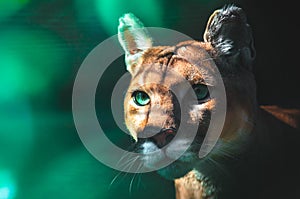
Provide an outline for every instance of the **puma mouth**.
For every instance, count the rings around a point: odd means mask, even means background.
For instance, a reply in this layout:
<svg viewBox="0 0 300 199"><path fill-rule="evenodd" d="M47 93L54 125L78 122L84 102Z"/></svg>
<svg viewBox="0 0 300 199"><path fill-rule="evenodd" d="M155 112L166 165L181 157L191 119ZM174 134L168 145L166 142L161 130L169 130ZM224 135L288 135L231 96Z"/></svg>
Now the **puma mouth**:
<svg viewBox="0 0 300 199"><path fill-rule="evenodd" d="M197 155L189 150L185 151L181 148L185 145L182 144L184 143L180 144L178 142L167 147L163 149L158 148L153 142L146 142L141 145L140 150L140 154L141 152L144 156L143 157L143 161L145 166L151 168L159 168L161 164L164 164L164 162L169 161L173 161L179 163L186 164L190 164L194 161L198 159Z"/></svg>
<svg viewBox="0 0 300 199"><path fill-rule="evenodd" d="M159 174L167 179L172 180L183 176L191 170L190 165L192 165L190 161L192 156L192 154L188 153L183 154L178 160L172 158L172 153L169 152L168 149L161 149L157 147L154 143L149 142L145 142L142 147L144 147L142 153L144 154L143 159L144 165L149 168L152 169L156 169ZM162 168L161 169L162 164L166 163L166 161L168 161L172 163L168 165Z"/></svg>

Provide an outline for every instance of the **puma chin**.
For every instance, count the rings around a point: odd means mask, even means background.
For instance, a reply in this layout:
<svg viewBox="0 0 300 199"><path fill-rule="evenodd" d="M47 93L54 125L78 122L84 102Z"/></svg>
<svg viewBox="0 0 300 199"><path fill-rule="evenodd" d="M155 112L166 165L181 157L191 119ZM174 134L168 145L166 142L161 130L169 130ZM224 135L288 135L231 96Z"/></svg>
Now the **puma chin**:
<svg viewBox="0 0 300 199"><path fill-rule="evenodd" d="M166 160L172 162L172 163L165 167L159 169L158 172L159 174L168 179L175 179L183 176L194 168L192 166L194 161L198 160L198 153L191 151L191 147L189 147L187 142L185 147L183 142L179 144L175 141L170 144L163 149L160 149L154 142L148 141L140 145L140 150L137 151L144 154L143 160L145 167L152 169L160 168L159 165ZM184 146L184 148L190 148L181 155L180 155L184 149L180 149L179 146Z"/></svg>
<svg viewBox="0 0 300 199"><path fill-rule="evenodd" d="M166 151L158 149L156 149L154 150L158 152L151 153L153 154L147 156L147 152L141 152L146 155L144 159L144 165L147 167L151 168L156 169L160 162L164 160L169 159L175 161L176 159L169 157L173 155L172 154L168 154ZM180 177L184 175L189 171L187 170L186 170L183 164L180 160L177 160L177 161L168 166L161 169L159 171L160 174L169 179L174 179ZM157 148L154 144L150 143L146 143L141 147L149 147L149 149L153 148ZM146 146L148 145L153 145L155 146Z"/></svg>

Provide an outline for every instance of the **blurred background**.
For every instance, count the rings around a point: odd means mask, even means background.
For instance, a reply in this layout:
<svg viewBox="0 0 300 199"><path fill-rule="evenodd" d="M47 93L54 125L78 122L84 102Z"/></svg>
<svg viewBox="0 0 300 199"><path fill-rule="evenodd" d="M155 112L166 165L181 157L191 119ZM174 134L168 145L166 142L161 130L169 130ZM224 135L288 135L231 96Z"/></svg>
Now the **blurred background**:
<svg viewBox="0 0 300 199"><path fill-rule="evenodd" d="M172 182L159 177L155 172L136 176L130 174L120 173L98 162L83 146L76 131L73 121L71 103L73 83L80 65L91 50L105 39L117 33L118 18L126 12L132 12L144 22L145 26L162 27L176 30L201 41L207 19L211 13L225 4L232 3L242 7L247 13L249 22L252 26L257 52L257 57L254 71L257 78L259 104L276 104L286 107L300 107L298 63L293 59L297 59L298 32L296 32L298 21L295 2L288 1L282 2L250 0L233 1L211 0L142 0L47 0L0 0L0 199L35 199L70 198L74 199L138 198L174 198L174 190ZM119 146L126 146L129 142L129 137L120 131L113 120L110 108L110 96L115 83L125 72L123 57L112 63L99 83L103 89L97 93L96 101L98 118L108 137Z"/></svg>

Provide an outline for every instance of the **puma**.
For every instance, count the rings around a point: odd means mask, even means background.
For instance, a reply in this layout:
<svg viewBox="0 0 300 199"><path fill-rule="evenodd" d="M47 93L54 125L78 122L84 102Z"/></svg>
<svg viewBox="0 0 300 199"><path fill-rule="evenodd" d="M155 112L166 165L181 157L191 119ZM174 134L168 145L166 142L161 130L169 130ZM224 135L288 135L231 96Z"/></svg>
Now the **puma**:
<svg viewBox="0 0 300 199"><path fill-rule="evenodd" d="M256 97L256 84L253 72L253 63L256 54L251 30L243 10L237 6L231 5L216 10L209 18L204 35L204 41L186 41L170 46L153 46L153 40L147 30L136 16L129 13L122 16L119 21L118 34L120 44L124 50L126 66L131 75L131 81L124 100L125 122L127 127L135 141L135 151L145 155L143 162L144 166L152 168L160 162L166 159L174 160L173 163L157 171L161 176L174 181L177 199L236 198L240 199L249 198L300 198L299 138L299 121L300 111L295 109L286 109L275 106L259 106ZM200 159L198 155L209 125L212 114L222 99L216 98L210 94L210 91L218 92L214 82L214 65L220 71L225 86L227 106L225 122L219 138L211 151L204 157ZM188 147L185 138L174 140L181 125L185 127L186 139L189 135L189 129L196 127L196 136ZM178 151L184 147L188 149L179 158L175 158ZM193 95L196 100L187 100L187 95ZM187 81L191 88L180 85ZM173 89L178 90L179 96L174 94ZM274 82L275 87L279 82Z"/></svg>

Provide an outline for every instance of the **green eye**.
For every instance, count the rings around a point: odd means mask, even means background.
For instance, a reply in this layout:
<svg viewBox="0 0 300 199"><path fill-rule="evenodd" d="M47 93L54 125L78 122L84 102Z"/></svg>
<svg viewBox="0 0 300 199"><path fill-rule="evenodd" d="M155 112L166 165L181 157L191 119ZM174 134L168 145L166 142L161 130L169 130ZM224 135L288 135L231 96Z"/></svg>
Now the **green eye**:
<svg viewBox="0 0 300 199"><path fill-rule="evenodd" d="M208 98L209 96L209 92L207 86L202 84L196 84L198 85L194 85L193 88L196 95L198 101L202 101Z"/></svg>
<svg viewBox="0 0 300 199"><path fill-rule="evenodd" d="M132 96L133 96L133 99L136 104L140 106L144 106L148 104L149 104L150 100L150 97L147 95L148 94L142 91L135 91Z"/></svg>

